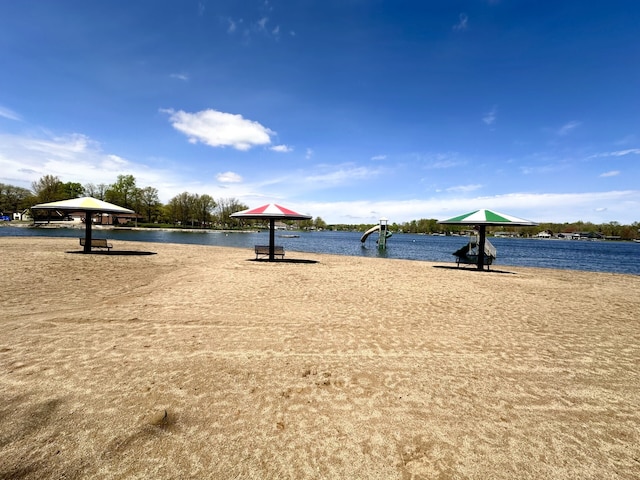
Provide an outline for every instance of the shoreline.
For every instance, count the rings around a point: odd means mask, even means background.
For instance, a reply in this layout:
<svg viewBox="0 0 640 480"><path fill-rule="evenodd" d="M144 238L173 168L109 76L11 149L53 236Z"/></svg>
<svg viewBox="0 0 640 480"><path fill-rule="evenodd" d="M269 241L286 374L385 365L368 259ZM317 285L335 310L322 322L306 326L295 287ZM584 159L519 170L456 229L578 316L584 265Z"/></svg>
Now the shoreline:
<svg viewBox="0 0 640 480"><path fill-rule="evenodd" d="M160 231L177 232L210 233L220 232L225 233L261 233L265 229L259 230L214 229L208 228L201 229L193 228L171 228L163 227L159 228L149 227L121 227L110 225L98 225L91 227L96 230L143 231ZM517 237L489 234L487 238L498 238L508 240L517 240L521 239L547 241L578 242L597 242L630 243L640 243L640 239L619 239L597 238L558 238L554 237L550 238L539 238L534 236L528 237ZM30 223L12 221L8 222L0 223L0 227L36 228L49 229L73 229L84 230L84 224L78 224L77 222L65 224L59 223L41 225L37 225ZM461 233L448 235L430 233L417 233L414 235L435 236L453 236L467 238L469 235ZM401 235L405 232L396 232L395 235ZM291 231L300 231L293 228Z"/></svg>
<svg viewBox="0 0 640 480"><path fill-rule="evenodd" d="M261 233L261 230L246 230L216 229L174 228L132 227L121 227L110 225L92 225L92 231L108 231L112 230L119 231L165 231L172 232L205 233L213 233L217 232L226 233ZM0 224L0 228L5 227L30 228L39 229L60 229L79 230L84 231L85 227L83 223L55 224L36 225L32 223L12 224L7 223L5 224Z"/></svg>

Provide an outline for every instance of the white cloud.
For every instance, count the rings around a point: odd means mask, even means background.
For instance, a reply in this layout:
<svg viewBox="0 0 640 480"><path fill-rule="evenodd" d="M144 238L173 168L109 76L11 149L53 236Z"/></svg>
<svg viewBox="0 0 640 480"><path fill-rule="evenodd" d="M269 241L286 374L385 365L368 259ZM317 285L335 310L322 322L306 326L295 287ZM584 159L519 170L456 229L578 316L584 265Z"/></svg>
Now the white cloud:
<svg viewBox="0 0 640 480"><path fill-rule="evenodd" d="M245 119L241 115L226 113L210 109L192 113L170 109L161 111L169 114L172 125L175 129L187 135L189 142L194 143L200 142L213 147L230 147L243 151L259 145L267 145L271 143L271 136L276 133L257 122Z"/></svg>
<svg viewBox="0 0 640 480"><path fill-rule="evenodd" d="M561 163L550 163L537 166L524 166L518 167L523 175L532 175L537 174L541 175L553 173L566 169L568 165Z"/></svg>
<svg viewBox="0 0 640 480"><path fill-rule="evenodd" d="M0 106L0 117L2 117L11 120L17 121L21 121L22 119L20 115L10 109L6 108L7 107Z"/></svg>
<svg viewBox="0 0 640 480"><path fill-rule="evenodd" d="M587 158L592 158L609 157L619 157L623 156L636 154L640 155L640 149L634 149L629 149L609 152L605 152L593 155Z"/></svg>
<svg viewBox="0 0 640 480"><path fill-rule="evenodd" d="M166 199L182 191L183 185L175 185L179 182L174 171L151 168L144 164L133 162L116 154L105 153L99 143L82 134L56 135L48 133L38 136L0 134L0 182L30 188L32 183L45 175L58 176L62 182L95 183L113 183L119 174L132 174L140 187L151 185L158 188L161 198Z"/></svg>
<svg viewBox="0 0 640 480"><path fill-rule="evenodd" d="M390 222L400 223L422 218L433 218L441 220L482 208L488 208L538 222L554 222L561 223L581 220L602 223L618 221L624 224L630 224L637 220L633 211L640 208L640 190L625 191L594 192L576 193L517 193L469 198L465 197L453 198L449 196L427 199L375 201L364 200L349 202L310 202L297 204L298 210L307 212L314 216L319 216L329 223L376 223L381 216L387 217Z"/></svg>
<svg viewBox="0 0 640 480"><path fill-rule="evenodd" d="M242 177L238 174L234 172L229 171L227 172L219 173L216 175L216 179L218 182L225 183L239 183L243 181Z"/></svg>
<svg viewBox="0 0 640 480"><path fill-rule="evenodd" d="M171 74L170 77L176 79L184 81L188 81L189 79L189 75L184 73L178 73L176 74Z"/></svg>
<svg viewBox="0 0 640 480"><path fill-rule="evenodd" d="M490 111L483 116L482 120L485 124L490 126L494 124L497 118L497 108L495 105Z"/></svg>
<svg viewBox="0 0 640 480"><path fill-rule="evenodd" d="M605 172L601 174L600 173L600 177L609 177L618 176L620 173L620 171L615 170L613 171Z"/></svg>
<svg viewBox="0 0 640 480"><path fill-rule="evenodd" d="M371 157L371 160L374 161L378 161L385 160L387 157L387 155L378 155Z"/></svg>
<svg viewBox="0 0 640 480"><path fill-rule="evenodd" d="M446 188L445 191L450 192L464 193L474 191L479 189L482 188L482 184L471 184L469 185L462 185L450 187Z"/></svg>
<svg viewBox="0 0 640 480"><path fill-rule="evenodd" d="M424 160L426 163L423 168L430 169L444 169L455 168L466 165L468 162L465 160L459 158L457 153L453 152L449 152L445 153L427 154Z"/></svg>
<svg viewBox="0 0 640 480"><path fill-rule="evenodd" d="M311 159L314 153L312 149L308 148L306 150L305 159Z"/></svg>
<svg viewBox="0 0 640 480"><path fill-rule="evenodd" d="M288 153L293 151L293 148L286 145L277 145L269 148L272 150L272 151L284 153Z"/></svg>
<svg viewBox="0 0 640 480"><path fill-rule="evenodd" d="M316 185L339 185L354 181L355 180L360 180L377 176L380 174L381 170L377 169L371 169L364 167L356 167L346 165L348 166L340 166L336 169L329 172L312 175L304 177L303 181Z"/></svg>
<svg viewBox="0 0 640 480"><path fill-rule="evenodd" d="M561 127L557 132L557 134L561 136L565 136L581 125L581 122L575 121L570 121Z"/></svg>
<svg viewBox="0 0 640 480"><path fill-rule="evenodd" d="M458 31L462 31L467 29L468 27L468 16L464 13L459 14L459 19L458 23L453 26L453 30Z"/></svg>

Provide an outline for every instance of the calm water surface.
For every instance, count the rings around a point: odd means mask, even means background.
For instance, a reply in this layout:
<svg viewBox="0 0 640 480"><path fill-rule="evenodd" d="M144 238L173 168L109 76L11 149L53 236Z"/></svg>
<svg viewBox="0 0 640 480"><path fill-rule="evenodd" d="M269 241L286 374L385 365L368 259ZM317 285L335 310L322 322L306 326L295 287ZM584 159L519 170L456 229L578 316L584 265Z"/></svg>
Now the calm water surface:
<svg viewBox="0 0 640 480"><path fill-rule="evenodd" d="M640 275L640 243L627 242L492 238L490 240L498 250L498 256L492 268L508 265L621 273ZM466 237L451 237L405 234L396 234L388 240L386 250L378 250L375 242L377 235L371 235L364 245L360 242L361 234L356 232L296 232L297 238L282 237L286 232L276 232L276 243L284 246L288 251L400 259L454 263L453 252L467 243ZM257 244L268 244L268 232L248 233L209 231L101 230L95 229L93 235L113 240L210 245L247 248L249 257L253 257L253 246ZM65 228L32 228L5 226L0 228L0 236L21 236L78 237L83 235L84 230ZM77 241L69 244L79 248Z"/></svg>

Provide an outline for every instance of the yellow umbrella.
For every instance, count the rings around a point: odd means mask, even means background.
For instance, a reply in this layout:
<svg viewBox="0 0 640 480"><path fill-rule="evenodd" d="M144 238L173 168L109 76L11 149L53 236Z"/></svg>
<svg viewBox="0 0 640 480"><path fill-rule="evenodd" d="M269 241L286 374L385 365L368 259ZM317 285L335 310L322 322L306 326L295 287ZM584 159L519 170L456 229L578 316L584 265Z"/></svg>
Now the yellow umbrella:
<svg viewBox="0 0 640 480"><path fill-rule="evenodd" d="M85 212L85 232L84 253L91 253L92 223L92 215L96 213L134 213L134 211L123 207L91 197L77 198L40 204L30 207L34 210L40 210L79 211Z"/></svg>

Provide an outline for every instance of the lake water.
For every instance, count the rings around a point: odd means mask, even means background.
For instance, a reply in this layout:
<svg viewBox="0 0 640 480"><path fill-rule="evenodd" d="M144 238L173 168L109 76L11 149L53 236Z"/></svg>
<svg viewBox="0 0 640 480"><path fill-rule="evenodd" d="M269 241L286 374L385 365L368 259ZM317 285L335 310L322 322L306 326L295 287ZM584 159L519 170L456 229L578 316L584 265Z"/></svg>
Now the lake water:
<svg viewBox="0 0 640 480"><path fill-rule="evenodd" d="M490 238L491 243L497 248L497 258L492 268L498 269L502 266L521 266L622 273L640 275L640 243L629 242L500 238ZM295 232L298 238L286 238L287 232L276 232L276 243L284 246L286 251L330 254L455 263L453 252L467 243L467 237L451 237L408 234L395 234L387 241L387 250L379 250L376 245L377 234L372 234L364 245L360 241L361 234L356 232L342 232L322 231L318 232ZM248 248L247 257L253 257L253 246L257 244L268 244L268 232L250 233L207 231L126 230L96 230L94 236L114 240L209 245ZM66 228L34 228L5 226L0 228L0 236L21 236L82 237L85 230ZM77 241L69 245L80 248Z"/></svg>

